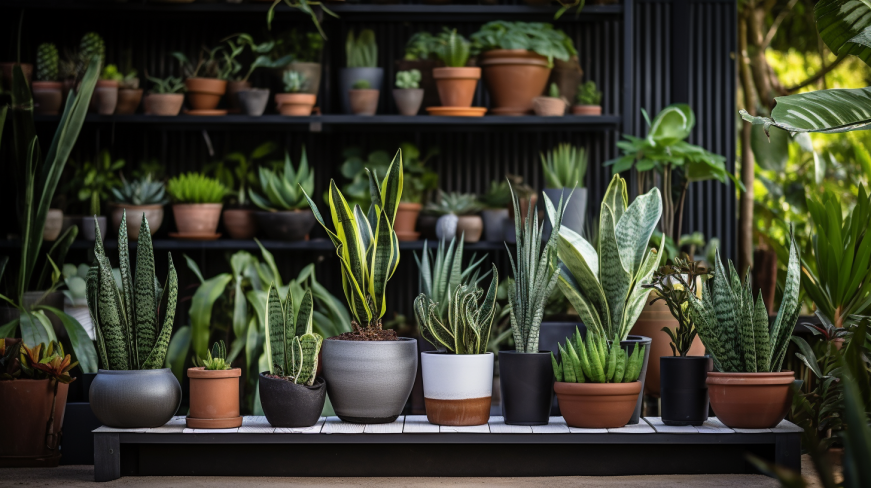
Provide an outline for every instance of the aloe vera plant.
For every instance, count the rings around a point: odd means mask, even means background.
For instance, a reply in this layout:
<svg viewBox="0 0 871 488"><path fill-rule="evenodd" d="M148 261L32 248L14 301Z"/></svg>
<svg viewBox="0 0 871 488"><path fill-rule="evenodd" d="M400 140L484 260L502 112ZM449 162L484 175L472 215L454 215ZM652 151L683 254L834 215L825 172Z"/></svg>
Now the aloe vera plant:
<svg viewBox="0 0 871 488"><path fill-rule="evenodd" d="M299 167L295 169L288 153L285 152L283 171L274 171L263 167L259 168L259 179L261 188L265 195L265 198L249 187L249 195L256 206L267 211L288 210L296 210L306 206L305 195L314 191L314 171L308 164L305 148L303 146Z"/></svg>
<svg viewBox="0 0 871 488"><path fill-rule="evenodd" d="M194 360L195 364L207 370L229 370L231 367L227 360L227 349L222 339L221 341L214 343L212 348L209 352L208 350L205 358L199 358Z"/></svg>
<svg viewBox="0 0 871 488"><path fill-rule="evenodd" d="M553 354L551 354L552 364L556 381L572 383L627 383L637 381L643 364L645 346L636 343L631 354L622 349L618 340L608 341L600 334L588 329L586 340L583 339L577 327L574 336L558 346L562 362L558 363Z"/></svg>
<svg viewBox="0 0 871 488"><path fill-rule="evenodd" d="M269 360L269 370L271 374L287 378L297 384L312 386L316 376L318 356L323 339L319 334L313 332L313 298L310 290L305 292L296 317L293 294L289 289L285 302L282 303L276 286L271 285L268 294L266 306L266 354Z"/></svg>
<svg viewBox="0 0 871 488"><path fill-rule="evenodd" d="M178 279L170 253L167 279L162 290L156 276L151 234L147 220L143 214L138 243L135 268L131 270L125 211L122 215L118 241L121 287L116 284L109 259L104 250L98 225L94 251L97 262L89 269L87 281L87 301L92 320L95 325L97 350L104 368L112 370L124 370L157 369L163 368L172 330L178 294ZM163 315L163 324L161 327L161 311Z"/></svg>

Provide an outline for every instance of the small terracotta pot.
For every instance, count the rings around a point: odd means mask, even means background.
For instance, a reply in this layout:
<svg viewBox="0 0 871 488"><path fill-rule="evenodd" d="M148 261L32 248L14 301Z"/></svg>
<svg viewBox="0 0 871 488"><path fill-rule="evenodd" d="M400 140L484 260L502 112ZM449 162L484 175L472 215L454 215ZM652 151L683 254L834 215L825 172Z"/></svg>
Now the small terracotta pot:
<svg viewBox="0 0 871 488"><path fill-rule="evenodd" d="M49 209L47 213L43 235L43 240L47 242L53 242L59 237L63 224L63 212L59 209Z"/></svg>
<svg viewBox="0 0 871 488"><path fill-rule="evenodd" d="M192 110L214 110L218 105L222 96L224 95L227 89L227 81L214 78L195 78L186 78L185 83L187 92L188 100Z"/></svg>
<svg viewBox="0 0 871 488"><path fill-rule="evenodd" d="M218 203L210 203L206 204L173 204L173 211L176 224L179 234L188 235L192 236L197 235L206 236L215 234L217 229L221 214L222 204Z"/></svg>
<svg viewBox="0 0 871 488"><path fill-rule="evenodd" d="M139 206L119 204L115 204L111 215L113 227L117 233L120 229L120 225L124 211L126 211L127 217L126 225L128 239L136 241L140 231L143 213L148 222L150 232L153 236L161 226L164 215L164 209L162 205L147 205Z"/></svg>
<svg viewBox="0 0 871 488"><path fill-rule="evenodd" d="M54 387L49 380L16 379L11 381L0 381L0 418L6 419L3 429L4 440L0 445L0 467L57 467L60 457L60 452L58 448L69 388L69 384L57 383L57 396L54 402L54 417L49 436L46 436L46 427L50 417L54 391Z"/></svg>
<svg viewBox="0 0 871 488"><path fill-rule="evenodd" d="M490 352L483 354L452 354L428 351L421 353L421 368L427 419L431 423L438 425L459 426L482 425L488 422L492 397L494 354Z"/></svg>
<svg viewBox="0 0 871 488"><path fill-rule="evenodd" d="M241 107L238 95L239 92L251 89L251 83L247 81L229 81L227 84L227 99L228 113L241 113Z"/></svg>
<svg viewBox="0 0 871 488"><path fill-rule="evenodd" d="M237 93L237 97L241 106L242 110L246 115L253 116L262 116L269 100L270 89L252 88L252 89L241 91Z"/></svg>
<svg viewBox="0 0 871 488"><path fill-rule="evenodd" d="M532 112L534 98L542 94L546 86L551 70L548 66L547 58L528 50L508 50L501 49L486 51L479 56L479 63L482 67L484 80L490 94L492 107L489 111L496 115L524 115Z"/></svg>
<svg viewBox="0 0 871 488"><path fill-rule="evenodd" d="M36 81L32 83L32 93L35 104L35 113L49 115L58 115L63 102L62 83L53 81Z"/></svg>
<svg viewBox="0 0 871 488"><path fill-rule="evenodd" d="M599 105L573 105L572 108L572 113L575 115L602 115L602 107Z"/></svg>
<svg viewBox="0 0 871 488"><path fill-rule="evenodd" d="M481 77L481 67L439 67L433 69L433 74L441 102L441 105L447 107L470 107L473 101L475 91L478 81Z"/></svg>
<svg viewBox="0 0 871 488"><path fill-rule="evenodd" d="M456 229L456 236L464 235L464 243L472 243L480 241L483 231L483 221L480 215L465 215L463 216L458 216L458 219Z"/></svg>
<svg viewBox="0 0 871 488"><path fill-rule="evenodd" d="M143 93L143 89L119 89L118 94L118 100L115 113L121 115L127 115L135 113L142 99Z"/></svg>
<svg viewBox="0 0 871 488"><path fill-rule="evenodd" d="M283 93L275 95L274 99L278 110L282 115L293 116L310 116L313 108L316 102L316 95L304 93Z"/></svg>
<svg viewBox="0 0 871 488"><path fill-rule="evenodd" d="M422 204L409 202L400 202L398 207L394 225L394 229L397 234L398 241L410 241L417 240L419 233L415 232L415 228L419 214L422 208Z"/></svg>
<svg viewBox="0 0 871 488"><path fill-rule="evenodd" d="M3 87L8 90L11 89L13 74L13 66L19 63L13 62L0 63L0 72L2 75ZM21 69L29 85L32 79L33 65L28 63L20 63Z"/></svg>
<svg viewBox="0 0 871 488"><path fill-rule="evenodd" d="M536 97L533 101L533 106L535 114L539 116L564 116L566 109L566 102L560 98L548 97Z"/></svg>
<svg viewBox="0 0 871 488"><path fill-rule="evenodd" d="M207 429L235 428L242 425L239 402L239 379L241 375L241 368L236 368L225 370L205 370L202 366L187 369L187 374L190 380L190 411L186 419L186 424L188 428Z"/></svg>
<svg viewBox="0 0 871 488"><path fill-rule="evenodd" d="M706 380L709 390L711 407L719 420L731 428L761 429L775 427L784 419L791 405L792 397L791 385L795 379L794 372L787 371L774 373L733 373L709 372Z"/></svg>
<svg viewBox="0 0 871 488"><path fill-rule="evenodd" d="M90 106L90 110L96 112L101 115L110 115L114 113L118 100L118 82L113 80L98 80L91 99Z"/></svg>
<svg viewBox="0 0 871 488"><path fill-rule="evenodd" d="M167 94L159 94L152 93L144 97L144 111L146 115L169 116L177 116L181 109L184 99L184 95L179 93Z"/></svg>
<svg viewBox="0 0 871 488"><path fill-rule="evenodd" d="M421 105L423 101L424 91L423 89L418 88L416 89L393 89L394 100L401 115L409 116L413 116L418 114Z"/></svg>
<svg viewBox="0 0 871 488"><path fill-rule="evenodd" d="M252 210L248 209L226 209L223 213L223 222L224 226L231 238L241 240L247 240L252 238L256 235L257 229L256 223L254 219Z"/></svg>
<svg viewBox="0 0 871 488"><path fill-rule="evenodd" d="M380 91L376 89L351 89L349 92L349 101L352 113L356 115L374 115L377 111L379 97Z"/></svg>
<svg viewBox="0 0 871 488"><path fill-rule="evenodd" d="M642 387L641 382L635 381L628 383L578 383L556 382L553 387L557 395L560 411L569 426L581 428L617 428L625 426L631 419Z"/></svg>

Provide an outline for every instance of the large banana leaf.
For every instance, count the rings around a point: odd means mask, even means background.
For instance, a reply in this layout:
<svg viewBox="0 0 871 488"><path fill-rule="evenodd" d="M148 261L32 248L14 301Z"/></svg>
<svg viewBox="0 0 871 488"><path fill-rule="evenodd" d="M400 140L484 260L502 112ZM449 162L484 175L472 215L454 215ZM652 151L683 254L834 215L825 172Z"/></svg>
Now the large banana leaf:
<svg viewBox="0 0 871 488"><path fill-rule="evenodd" d="M819 35L832 52L840 56L851 54L856 56L863 60L866 64L871 65L871 4L862 0L820 0L813 9Z"/></svg>
<svg viewBox="0 0 871 488"><path fill-rule="evenodd" d="M856 89L837 89L823 90L774 98L776 103L770 117L752 116L745 110L739 111L743 119L756 125L762 125L766 135L772 126L790 132L808 132L831 133L847 132L857 130L867 130L871 124L871 87Z"/></svg>

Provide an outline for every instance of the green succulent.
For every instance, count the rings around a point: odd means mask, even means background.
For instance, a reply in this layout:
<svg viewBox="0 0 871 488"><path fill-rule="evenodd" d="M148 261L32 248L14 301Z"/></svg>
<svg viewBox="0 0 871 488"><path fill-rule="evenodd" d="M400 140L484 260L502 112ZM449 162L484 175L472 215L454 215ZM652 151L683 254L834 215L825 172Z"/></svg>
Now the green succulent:
<svg viewBox="0 0 871 488"><path fill-rule="evenodd" d="M121 177L122 183L121 188L112 188L111 192L116 203L133 206L156 205L165 205L169 201L166 195L164 183L157 181L153 181L150 174L143 178L128 181Z"/></svg>
<svg viewBox="0 0 871 488"><path fill-rule="evenodd" d="M303 91L306 87L307 81L305 77L301 72L293 71L284 71L282 77L285 93L298 93Z"/></svg>
<svg viewBox="0 0 871 488"><path fill-rule="evenodd" d="M354 30L352 28L348 33L345 46L346 52L346 62L348 68L359 67L378 67L378 54L375 33L370 29L365 29L360 32L359 36L355 36Z"/></svg>
<svg viewBox="0 0 871 488"><path fill-rule="evenodd" d="M168 94L181 93L185 91L185 86L183 80L180 78L171 76L163 79L149 76L146 78L154 84L151 91L156 94Z"/></svg>
<svg viewBox="0 0 871 488"><path fill-rule="evenodd" d="M277 288L272 284L268 292L265 329L267 338L265 345L266 355L269 359L269 373L287 378L297 384L306 385L313 385L316 377L318 358L323 339L319 334L313 332L313 300L311 290L306 290L296 316L294 316L294 300L290 287L284 304L282 304Z"/></svg>
<svg viewBox="0 0 871 488"><path fill-rule="evenodd" d="M417 89L421 80L421 74L419 70L415 69L397 72L396 77L396 87L402 89Z"/></svg>
<svg viewBox="0 0 871 488"><path fill-rule="evenodd" d="M227 361L227 350L223 340L215 343L210 351L207 350L207 358L195 358L194 363L198 366L202 367L206 370L227 370L231 369L231 365Z"/></svg>
<svg viewBox="0 0 871 488"><path fill-rule="evenodd" d="M355 81L352 86L352 89L357 90L371 89L372 88L371 84L368 80L362 79Z"/></svg>
<svg viewBox="0 0 871 488"><path fill-rule="evenodd" d="M511 193L511 189L507 180L493 180L490 185L490 189L484 194L479 197L479 202L484 209L506 209L512 200Z"/></svg>
<svg viewBox="0 0 871 488"><path fill-rule="evenodd" d="M104 66L100 76L101 79L121 82L124 78L123 74L119 72L117 66L113 64L109 64Z"/></svg>
<svg viewBox="0 0 871 488"><path fill-rule="evenodd" d="M59 56L57 48L54 43L42 43L37 47L36 62L36 79L42 81L57 81L59 78Z"/></svg>
<svg viewBox="0 0 871 488"><path fill-rule="evenodd" d="M598 90L595 82L591 80L587 81L587 82L579 84L577 92L576 99L578 105L594 105L592 106L600 105L602 96L602 92Z"/></svg>
<svg viewBox="0 0 871 488"><path fill-rule="evenodd" d="M566 340L565 345L559 344L561 363L558 363L552 352L551 356L556 382L581 383L630 383L638 380L643 364L645 346L636 343L630 355L621 348L619 340L609 341L594 331L588 329L586 340L583 339L577 328L572 338Z"/></svg>
<svg viewBox="0 0 871 488"><path fill-rule="evenodd" d="M190 172L175 177L169 180L167 190L175 203L181 203L196 204L211 203L221 203L223 199L230 191L217 179L208 177L199 173Z"/></svg>
<svg viewBox="0 0 871 488"><path fill-rule="evenodd" d="M87 264L81 264L77 266L72 264L67 263L63 265L62 272L64 283L68 289L63 291L64 296L75 306L83 305L87 305L87 285L86 281L88 272L90 268Z"/></svg>
<svg viewBox="0 0 871 488"><path fill-rule="evenodd" d="M475 194L454 192L440 192L440 200L437 202L430 202L425 208L427 213L438 215L442 215L453 214L458 216L471 215L475 214L481 211L482 207Z"/></svg>
<svg viewBox="0 0 871 488"><path fill-rule="evenodd" d="M105 44L101 36L95 32L88 32L80 40L78 52L81 59L88 60L94 56L98 56L100 61L100 66L105 65Z"/></svg>
<svg viewBox="0 0 871 488"><path fill-rule="evenodd" d="M263 167L259 167L259 178L261 189L264 193L265 198L249 188L249 195L253 203L260 208L268 211L295 210L303 208L308 205L305 194L314 192L314 169L309 166L305 149L303 146L300 162L298 169L294 169L289 153L285 152L285 159L282 171L274 171Z"/></svg>
<svg viewBox="0 0 871 488"><path fill-rule="evenodd" d="M560 98L561 94L558 85L555 83L551 83L549 87L549 89L548 96L552 98Z"/></svg>
<svg viewBox="0 0 871 488"><path fill-rule="evenodd" d="M540 154L545 179L547 188L555 189L584 187L584 180L588 165L587 155L585 149L571 146L568 142L558 146L546 154Z"/></svg>
<svg viewBox="0 0 871 488"><path fill-rule="evenodd" d="M467 64L470 54L470 42L460 34L458 34L456 29L450 30L444 26L443 32L438 35L436 39L436 54L446 67L462 67Z"/></svg>

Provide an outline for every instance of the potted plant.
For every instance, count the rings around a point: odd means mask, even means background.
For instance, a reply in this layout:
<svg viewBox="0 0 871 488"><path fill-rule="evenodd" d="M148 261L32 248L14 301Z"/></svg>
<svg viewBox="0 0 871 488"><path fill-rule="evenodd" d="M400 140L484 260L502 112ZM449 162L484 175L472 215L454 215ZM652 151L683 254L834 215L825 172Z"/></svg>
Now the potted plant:
<svg viewBox="0 0 871 488"><path fill-rule="evenodd" d="M551 70L554 58L566 61L572 56L577 54L571 40L563 31L556 29L550 23L493 21L483 25L479 30L471 36L473 54L481 53L478 64L482 67L484 79L491 97L491 113L497 115L523 115L533 112L533 99L544 92Z"/></svg>
<svg viewBox="0 0 871 488"><path fill-rule="evenodd" d="M549 87L547 96L541 96L533 98L533 106L535 114L539 116L562 116L565 114L567 102L562 97L556 83L551 83Z"/></svg>
<svg viewBox="0 0 871 488"><path fill-rule="evenodd" d="M275 95L275 102L278 110L282 115L293 116L310 116L313 108L316 102L316 96L312 94L302 92L307 80L304 79L301 73L293 71L284 71L283 74L284 93Z"/></svg>
<svg viewBox="0 0 871 488"><path fill-rule="evenodd" d="M114 114L118 103L119 80L124 77L118 72L116 65L111 64L103 67L99 80L95 89L94 97L92 100L92 109L101 115L109 115Z"/></svg>
<svg viewBox="0 0 871 488"><path fill-rule="evenodd" d="M571 340L560 346L561 364L551 355L554 376L556 380L554 386L563 418L569 426L581 428L619 428L629 424L642 388L640 378L646 346L635 343L631 352L621 348L617 336L612 343L594 329L588 328L585 340L577 330Z"/></svg>
<svg viewBox="0 0 871 488"><path fill-rule="evenodd" d="M457 109L468 109L472 105L478 81L481 77L481 67L467 66L470 54L470 42L457 33L456 29L452 30L445 29L437 38L437 55L445 66L433 68L433 76L435 80L443 110L431 111L431 113L441 115L469 115L465 112ZM482 108L480 116L485 112ZM455 109L451 111L447 109Z"/></svg>
<svg viewBox="0 0 871 488"><path fill-rule="evenodd" d="M259 374L259 390L262 407L268 422L275 427L307 427L317 423L324 406L326 397L326 384L323 378L317 376L319 358L323 337L313 331L313 298L311 290L306 291L296 312L292 291L293 287L288 288L286 302L281 302L277 287L273 284L269 287L266 308L265 332L267 338L265 345L269 369Z"/></svg>
<svg viewBox="0 0 871 488"><path fill-rule="evenodd" d="M90 312L96 327L98 352L103 366L91 386L89 396L92 412L103 425L118 428L137 428L162 426L175 415L181 401L181 386L169 368L164 368L166 353L172 331L178 294L178 279L170 254L167 279L161 292L156 275L151 237L147 221L143 215L138 241L134 276L130 263L125 214L122 218L118 243L121 286L117 285L101 239L96 239L94 250L96 262L91 268L87 285Z"/></svg>
<svg viewBox="0 0 871 488"><path fill-rule="evenodd" d="M32 84L32 92L34 100L34 111L39 114L58 115L63 100L62 85L59 80L59 59L57 47L52 43L42 43L37 47L36 62L36 79Z"/></svg>
<svg viewBox="0 0 871 488"><path fill-rule="evenodd" d="M161 226L164 215L164 207L169 201L166 196L165 185L160 181L153 181L149 173L143 178L139 178L128 181L121 175L121 187L110 189L114 200L112 214L113 229L120 234L120 227L123 215L127 213L136 217L143 215L151 222L149 229L153 235ZM132 222L127 222L126 234L132 240L138 240L139 226Z"/></svg>
<svg viewBox="0 0 871 488"><path fill-rule="evenodd" d="M562 226L582 235L585 231L585 220L587 197L587 190L585 186L585 177L588 166L588 160L586 150L581 147L575 147L565 142L545 154L540 154L545 182L544 194L548 196L553 203L561 198L567 200L562 222ZM550 224L548 220L545 224L544 237L550 236Z"/></svg>
<svg viewBox="0 0 871 488"><path fill-rule="evenodd" d="M69 371L77 365L58 342L42 343L30 349L18 339L0 339L0 416L6 420L4 427L4 442L0 444L0 466L5 467L56 467L61 456L59 446L69 385L74 379L70 377Z"/></svg>
<svg viewBox="0 0 871 488"><path fill-rule="evenodd" d="M663 332L667 333L671 340L670 345L673 356L664 356L659 357L661 386L659 390L661 401L661 419L667 425L701 425L708 419L709 401L708 387L706 383L707 374L713 369L713 362L709 356L689 356L692 346L697 336L694 316L688 307L689 295L697 296L702 278L709 278L711 274L706 266L691 259L684 259L675 257L672 264L667 264L659 268L654 274L652 283L641 286L655 292L653 302L662 300L677 321L677 328L663 327Z"/></svg>
<svg viewBox="0 0 871 488"><path fill-rule="evenodd" d="M232 114L241 113L240 104L238 96L239 92L246 91L251 89L251 83L247 80L253 72L258 66L262 59L269 59L264 56L255 58L255 60L249 67L248 71L243 74L242 65L236 58L244 51L246 46L251 46L253 51L256 46L253 41L250 35L241 33L226 38L222 40L226 45L221 54L224 64L228 67L226 95L227 93L227 111Z"/></svg>
<svg viewBox="0 0 871 488"><path fill-rule="evenodd" d="M65 263L62 269L63 279L67 290L63 290L64 300L64 304L63 308L64 312L77 321L87 333L87 337L92 341L96 339L93 322L88 310L86 282L89 266L85 264L76 265Z"/></svg>
<svg viewBox="0 0 871 488"><path fill-rule="evenodd" d="M203 49L197 63L193 64L183 52L173 52L172 56L178 60L185 77L184 83L191 109L188 113L192 115L225 115L227 110L217 110L218 105L227 88L227 80L232 73L234 66L225 56L226 52L224 46L220 45L210 50Z"/></svg>
<svg viewBox="0 0 871 488"><path fill-rule="evenodd" d="M479 214L481 207L476 195L456 192L439 192L439 202L432 202L426 206L427 211L440 216L436 224L436 235L441 240L452 239L456 236L463 236L464 242L469 243L479 242L483 231L483 220Z"/></svg>
<svg viewBox="0 0 871 488"><path fill-rule="evenodd" d="M490 185L490 189L484 194L479 197L479 202L482 208L481 214L483 222L484 232L484 240L488 242L499 242L503 241L504 229L509 218L508 206L512 203L512 193L507 180L493 180Z"/></svg>
<svg viewBox="0 0 871 488"><path fill-rule="evenodd" d="M180 78L170 76L162 79L148 76L147 79L153 83L152 89L144 99L144 112L146 115L171 116L177 116L181 109L184 99L183 91L185 90L185 86Z"/></svg>
<svg viewBox="0 0 871 488"><path fill-rule="evenodd" d="M395 61L395 68L396 72L417 69L421 74L420 87L424 90L423 105L426 108L440 105L438 93L431 71L436 67L437 59L436 53L437 45L436 37L426 31L420 31L413 34L407 41L403 58Z"/></svg>
<svg viewBox="0 0 871 488"><path fill-rule="evenodd" d="M446 253L444 240L440 241L433 267L429 250L425 251L419 263L422 292L414 301L415 314L423 337L438 349L421 353L422 376L427 419L432 424L455 426L480 425L489 422L493 380L494 353L487 351L492 324L496 313L496 294L498 287L498 273L494 264L490 284L486 293L477 284L482 278L475 269L480 261L462 271L462 240L453 253L457 241L453 238Z"/></svg>
<svg viewBox="0 0 871 488"><path fill-rule="evenodd" d="M120 159L113 162L108 149L103 149L94 161L86 161L76 172L71 183L71 188L78 188L77 196L80 201L87 201L89 206L88 214L83 218L82 225L84 238L93 241L96 237L95 223L99 225L101 235L105 235L107 228L106 217L101 214L101 201L107 199L111 191L120 186L122 182L116 174L126 164L124 160Z"/></svg>
<svg viewBox="0 0 871 488"><path fill-rule="evenodd" d="M578 85L575 105L572 106L572 113L575 115L601 115L602 111L601 102L602 92L598 90L595 81L589 80L586 82Z"/></svg>
<svg viewBox="0 0 871 488"><path fill-rule="evenodd" d="M353 109L351 101L351 90L371 90L377 93L357 94L358 99L365 96L368 108L374 98L375 108L370 110L373 115L377 107L377 100L383 80L383 69L378 66L378 51L374 32L369 29L363 29L357 37L352 28L348 33L345 46L346 56L346 68L341 69L339 79L339 88L342 99L342 107L345 114L358 114ZM365 80L365 85L360 83Z"/></svg>
<svg viewBox="0 0 871 488"><path fill-rule="evenodd" d="M753 291L748 279L742 284L731 262L727 273L717 253L714 265L714 276L702 289L702 298L689 294L689 311L703 343L713 359L715 372L708 373L706 381L709 389L711 407L719 420L731 428L761 429L775 427L784 419L792 404L792 384L796 377L793 371L780 371L801 307L799 296L801 266L797 246L791 232L789 258L780 308L773 323L769 325L768 312L760 294L754 304Z"/></svg>
<svg viewBox="0 0 871 488"><path fill-rule="evenodd" d="M423 101L424 90L418 87L421 79L421 74L419 70L413 69L406 71L399 71L396 75L396 88L393 89L394 100L400 113L407 116L417 115Z"/></svg>
<svg viewBox="0 0 871 488"><path fill-rule="evenodd" d="M364 79L360 79L354 83L348 95L349 99L351 113L355 115L373 115L377 112L380 90L372 88L370 82Z"/></svg>
<svg viewBox="0 0 871 488"><path fill-rule="evenodd" d="M266 196L262 196L249 187L248 191L252 202L262 210L254 213L258 227L266 232L267 236L273 239L288 241L297 241L306 239L315 222L313 213L305 208L307 204L305 195L314 191L314 171L308 164L305 148L303 147L299 166L295 170L288 153L285 152L283 170L274 171L261 166L259 170L260 187Z"/></svg>
<svg viewBox="0 0 871 488"><path fill-rule="evenodd" d="M220 234L215 233L220 219L223 199L230 192L220 181L214 178L210 178L198 173L191 172L179 175L169 180L167 190L173 201L173 213L178 233L170 233L170 236L186 239L209 240L218 238Z"/></svg>
<svg viewBox="0 0 871 488"><path fill-rule="evenodd" d="M323 373L332 405L337 415L344 421L369 424L393 422L403 410L413 386L416 375L418 358L416 339L397 337L396 331L382 329L382 318L386 310L386 285L395 271L399 261L398 241L392 227L402 192L402 151L398 152L381 183L371 172L372 203L368 216L351 210L335 182L331 180L329 194L330 213L335 231L327 227L317 207L306 192L306 197L318 222L324 227L335 246L343 251L337 255L342 262L342 280L348 285L346 297L352 316L352 331L323 341ZM374 229L373 234L367 234L364 241L364 229ZM364 257L370 254L377 258L370 262Z"/></svg>
<svg viewBox="0 0 871 488"><path fill-rule="evenodd" d="M268 141L255 148L248 156L240 152L234 152L225 156L224 160L215 166L215 176L224 183L227 188L233 189L234 202L232 208L225 208L223 215L223 225L233 239L244 240L253 238L257 232L257 226L249 199L248 190L256 181L252 169L256 161L260 160L275 151L277 146L273 141ZM235 168L230 168L228 164L235 164Z"/></svg>
<svg viewBox="0 0 871 488"><path fill-rule="evenodd" d="M303 32L295 28L288 30L282 30L279 34L271 36L269 41L264 42L255 52L266 53L266 58L273 73L281 80L285 71L295 71L303 74L308 81L302 92L318 96L322 71L321 58L324 45L324 38L316 32Z"/></svg>
<svg viewBox="0 0 871 488"><path fill-rule="evenodd" d="M651 236L662 214L662 204L658 188L639 196L629 206L626 181L615 174L605 193L600 211L598 241L595 246L569 228L563 226L559 232L558 255L560 263L558 286L579 315L580 321L599 338L609 338L625 347L638 342L644 345L640 387L643 383L651 338L642 336L630 336L629 333L644 307L649 290L641 286L649 283L660 262L661 252L647 248ZM639 423L642 395L639 390L635 411L629 423ZM549 205L548 217L552 222L556 220ZM635 232L616 232L631 227Z"/></svg>
<svg viewBox="0 0 871 488"><path fill-rule="evenodd" d="M190 411L186 418L186 427L194 429L223 429L240 427L243 421L240 414L239 389L240 368L232 368L227 361L227 351L223 340L213 344L212 350L207 352L206 358L200 358L194 362L197 366L187 369L187 375L190 380Z"/></svg>
<svg viewBox="0 0 871 488"><path fill-rule="evenodd" d="M126 74L118 73L118 81L119 85L118 94L118 102L115 110L115 114L122 115L127 115L134 114L142 101L143 94L143 90L139 85L138 72L134 69L128 67Z"/></svg>

